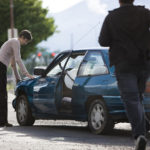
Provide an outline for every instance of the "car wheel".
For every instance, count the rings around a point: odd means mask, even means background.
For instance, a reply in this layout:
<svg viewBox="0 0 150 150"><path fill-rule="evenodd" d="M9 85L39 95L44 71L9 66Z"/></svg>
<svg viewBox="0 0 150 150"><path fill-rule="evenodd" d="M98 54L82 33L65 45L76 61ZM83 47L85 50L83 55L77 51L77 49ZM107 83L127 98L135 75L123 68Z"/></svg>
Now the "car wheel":
<svg viewBox="0 0 150 150"><path fill-rule="evenodd" d="M23 95L22 95L20 96L19 96L17 100L16 111L16 115L18 123L22 126L30 126L34 124L35 120L32 115L32 113L28 103L27 97Z"/></svg>
<svg viewBox="0 0 150 150"><path fill-rule="evenodd" d="M97 134L102 134L110 132L113 128L114 126L114 122L110 119L107 108L105 104L102 100L94 100L90 105L88 115L88 125L92 133Z"/></svg>

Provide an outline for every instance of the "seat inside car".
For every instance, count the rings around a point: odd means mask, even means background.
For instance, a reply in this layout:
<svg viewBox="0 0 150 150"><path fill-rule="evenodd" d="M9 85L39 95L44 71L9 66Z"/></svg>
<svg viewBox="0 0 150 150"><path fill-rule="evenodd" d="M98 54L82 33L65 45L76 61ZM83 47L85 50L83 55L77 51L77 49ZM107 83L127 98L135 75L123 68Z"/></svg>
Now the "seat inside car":
<svg viewBox="0 0 150 150"><path fill-rule="evenodd" d="M67 73L64 78L64 81L65 85L67 88L72 90L72 88L74 83L75 77L76 79L78 69L77 68L73 68L72 70L67 71ZM69 75L69 76L68 77L68 75Z"/></svg>

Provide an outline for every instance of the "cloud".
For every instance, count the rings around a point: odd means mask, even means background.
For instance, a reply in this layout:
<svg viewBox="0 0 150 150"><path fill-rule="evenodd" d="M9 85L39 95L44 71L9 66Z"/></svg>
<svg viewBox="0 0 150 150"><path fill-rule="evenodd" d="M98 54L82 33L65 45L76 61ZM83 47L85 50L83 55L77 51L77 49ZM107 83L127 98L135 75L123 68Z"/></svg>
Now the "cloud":
<svg viewBox="0 0 150 150"><path fill-rule="evenodd" d="M103 0L86 0L88 5L89 9L99 14L106 15L108 10L108 5L105 3L101 1Z"/></svg>

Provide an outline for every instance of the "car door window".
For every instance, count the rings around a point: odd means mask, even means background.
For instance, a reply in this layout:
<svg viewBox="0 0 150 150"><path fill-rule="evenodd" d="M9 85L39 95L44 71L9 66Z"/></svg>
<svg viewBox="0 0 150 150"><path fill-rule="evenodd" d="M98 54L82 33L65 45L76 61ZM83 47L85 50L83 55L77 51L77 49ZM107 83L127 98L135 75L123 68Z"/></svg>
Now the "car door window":
<svg viewBox="0 0 150 150"><path fill-rule="evenodd" d="M48 76L53 76L60 75L61 74L66 61L67 61L67 57L68 58L67 56L65 59L61 61L52 69L51 69L47 75Z"/></svg>
<svg viewBox="0 0 150 150"><path fill-rule="evenodd" d="M73 54L69 59L66 65L65 70L64 82L67 88L72 89L73 84L75 79L77 75L78 69L80 65L82 60L83 60L84 54Z"/></svg>
<svg viewBox="0 0 150 150"><path fill-rule="evenodd" d="M66 65L65 70L78 69L81 62L83 58L83 55L72 55L69 59Z"/></svg>
<svg viewBox="0 0 150 150"><path fill-rule="evenodd" d="M96 75L108 74L108 70L107 66L106 66L102 56L101 52L97 51L92 51L94 52L88 52L88 53L85 57L80 67L79 71L78 76Z"/></svg>

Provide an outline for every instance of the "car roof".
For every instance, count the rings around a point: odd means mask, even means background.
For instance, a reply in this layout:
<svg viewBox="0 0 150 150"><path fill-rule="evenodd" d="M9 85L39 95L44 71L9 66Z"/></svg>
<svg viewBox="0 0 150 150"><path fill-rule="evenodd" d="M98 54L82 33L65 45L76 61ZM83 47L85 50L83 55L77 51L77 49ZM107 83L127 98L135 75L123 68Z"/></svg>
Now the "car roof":
<svg viewBox="0 0 150 150"><path fill-rule="evenodd" d="M114 68L110 67L109 59L108 54L108 50L109 52L108 48L83 48L85 49L80 49L68 50L62 51L60 54L68 55L71 51L72 52L76 54L78 53L82 54L80 53L85 53L87 51L101 51L103 54L105 61L106 64L110 71L110 72L114 72Z"/></svg>
<svg viewBox="0 0 150 150"><path fill-rule="evenodd" d="M78 53L82 54L80 53L85 53L87 51L101 51L103 54L105 61L105 62L111 73L115 72L114 71L114 67L110 67L109 62L108 53L108 49L104 48L88 48L84 49L79 49L69 50L65 50L59 53L56 57L58 56L58 58L61 54L65 56L66 55L68 55L72 52L76 54Z"/></svg>
<svg viewBox="0 0 150 150"><path fill-rule="evenodd" d="M70 51L77 53L75 52L79 53L78 52L80 53L88 51L100 51L106 53L108 53L108 49L104 48L83 48L85 49L80 49L66 50L65 50L60 53L64 54L67 53L65 54L72 52Z"/></svg>

